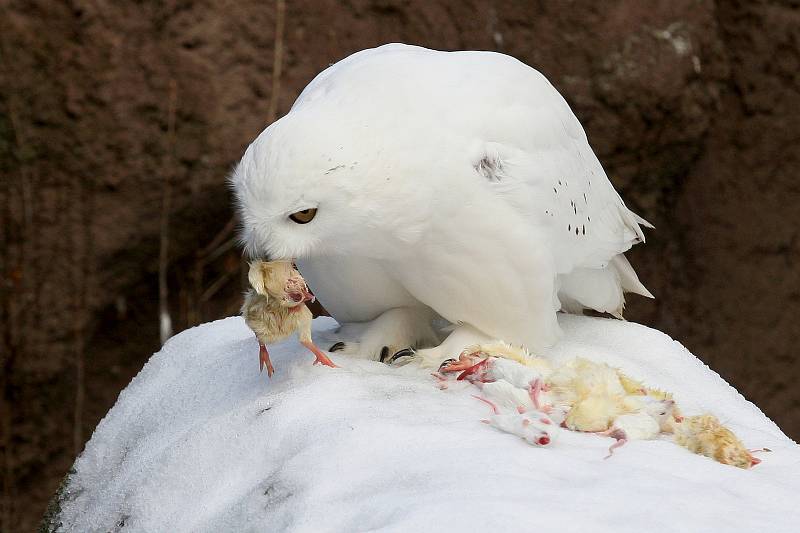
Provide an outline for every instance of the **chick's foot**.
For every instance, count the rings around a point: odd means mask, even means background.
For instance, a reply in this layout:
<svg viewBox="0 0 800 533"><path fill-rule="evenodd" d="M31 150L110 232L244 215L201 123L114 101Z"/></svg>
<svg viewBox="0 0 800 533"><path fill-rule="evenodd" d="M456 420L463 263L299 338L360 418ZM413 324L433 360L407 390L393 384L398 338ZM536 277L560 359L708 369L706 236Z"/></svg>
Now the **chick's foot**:
<svg viewBox="0 0 800 533"><path fill-rule="evenodd" d="M334 368L338 368L325 354L315 345L311 342L302 342L303 345L312 352L315 356L315 360L313 364L322 364L326 366Z"/></svg>
<svg viewBox="0 0 800 533"><path fill-rule="evenodd" d="M264 343L259 343L259 361L260 371L261 373L266 365L269 378L270 376L270 379L274 372L274 368L272 364L266 347Z"/></svg>

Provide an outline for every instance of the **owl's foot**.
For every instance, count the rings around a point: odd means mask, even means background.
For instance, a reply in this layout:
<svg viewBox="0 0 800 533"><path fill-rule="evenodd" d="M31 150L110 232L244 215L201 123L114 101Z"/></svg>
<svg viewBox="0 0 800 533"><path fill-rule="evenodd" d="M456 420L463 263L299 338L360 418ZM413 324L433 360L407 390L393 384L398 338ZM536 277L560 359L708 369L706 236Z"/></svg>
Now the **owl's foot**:
<svg viewBox="0 0 800 533"><path fill-rule="evenodd" d="M390 364L397 365L401 366L411 361L415 355L416 352L410 348L406 348L396 352L390 356L388 356L388 350L386 351L387 357L383 362Z"/></svg>
<svg viewBox="0 0 800 533"><path fill-rule="evenodd" d="M333 353L343 351L346 345L345 343L340 341L335 343L331 345L327 352L329 352Z"/></svg>
<svg viewBox="0 0 800 533"><path fill-rule="evenodd" d="M438 346L413 351L413 357L403 357L401 361L397 361L398 364L404 364L412 361L425 368L436 369L443 371L448 371L464 370L474 365L480 360L476 358L469 359L463 352L465 348L472 345L485 343L491 340L487 335L466 324L461 324ZM458 357L458 362L453 358Z"/></svg>
<svg viewBox="0 0 800 533"><path fill-rule="evenodd" d="M371 322L343 324L337 334L342 340L330 346L329 351L393 364L413 354L411 347L436 344L438 339L431 325L432 313L424 308L395 308L387 311Z"/></svg>
<svg viewBox="0 0 800 533"><path fill-rule="evenodd" d="M376 360L383 363L390 364L403 364L415 354L414 350L410 346L393 351L394 347L388 346L382 346L378 352L377 357L371 356L365 356L360 343L356 342L347 342L339 341L330 346L327 351L331 353L337 353Z"/></svg>
<svg viewBox="0 0 800 533"><path fill-rule="evenodd" d="M382 346L378 360L381 362L388 364L394 364L403 359L413 357L414 353L414 350L410 348L404 348L392 354L389 346ZM340 341L332 345L328 350L330 353L339 352L348 353L349 350L352 353L358 353L358 345L353 343L348 344Z"/></svg>

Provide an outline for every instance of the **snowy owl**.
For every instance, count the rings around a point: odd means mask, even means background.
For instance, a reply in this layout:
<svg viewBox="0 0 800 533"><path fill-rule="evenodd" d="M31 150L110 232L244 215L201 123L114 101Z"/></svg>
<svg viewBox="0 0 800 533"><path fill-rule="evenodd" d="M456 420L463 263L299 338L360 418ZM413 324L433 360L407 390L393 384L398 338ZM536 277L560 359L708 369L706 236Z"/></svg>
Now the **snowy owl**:
<svg viewBox="0 0 800 533"><path fill-rule="evenodd" d="M626 291L651 297L622 253L645 238L640 227L650 225L627 208L611 184L569 105L540 72L507 55L474 51L442 52L409 45L391 44L353 54L321 72L301 93L289 113L266 128L250 145L231 177L243 228L242 239L249 256L272 259L293 258L318 299L341 325L344 351L380 360L414 346L425 362L437 364L466 346L496 338L535 350L545 350L559 339L557 311L578 312L586 308L621 316ZM452 331L441 345L436 325L444 320Z"/></svg>

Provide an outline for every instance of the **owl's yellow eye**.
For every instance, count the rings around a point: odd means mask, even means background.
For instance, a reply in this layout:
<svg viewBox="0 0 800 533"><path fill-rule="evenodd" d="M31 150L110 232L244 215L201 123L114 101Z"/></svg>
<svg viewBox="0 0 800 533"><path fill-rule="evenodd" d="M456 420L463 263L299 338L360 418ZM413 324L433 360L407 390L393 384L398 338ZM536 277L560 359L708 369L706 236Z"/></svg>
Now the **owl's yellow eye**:
<svg viewBox="0 0 800 533"><path fill-rule="evenodd" d="M317 212L317 208L310 208L303 210L299 211L292 214L289 217L292 221L298 224L304 224L308 223L313 220Z"/></svg>

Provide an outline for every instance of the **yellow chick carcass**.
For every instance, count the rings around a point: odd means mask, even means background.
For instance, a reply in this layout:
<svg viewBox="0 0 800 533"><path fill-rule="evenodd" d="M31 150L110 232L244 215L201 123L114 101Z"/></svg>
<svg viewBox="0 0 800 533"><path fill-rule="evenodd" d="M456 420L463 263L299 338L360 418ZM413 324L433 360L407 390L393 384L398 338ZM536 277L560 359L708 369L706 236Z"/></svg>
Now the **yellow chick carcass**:
<svg viewBox="0 0 800 533"><path fill-rule="evenodd" d="M547 373L551 372L551 366L548 361L540 357L534 356L523 347L509 344L502 341L495 341L493 342L470 346L465 349L462 353L476 358L495 357L518 362L523 365Z"/></svg>
<svg viewBox="0 0 800 533"><path fill-rule="evenodd" d="M608 430L616 416L633 411L623 402L627 392L620 381L617 371L608 365L597 363L581 358L576 358L562 365L552 373L547 381L550 387L553 404L559 409L566 413L564 424L568 429L587 432L600 432Z"/></svg>
<svg viewBox="0 0 800 533"><path fill-rule="evenodd" d="M557 402L568 409L564 425L571 430L602 433L617 439L617 443L611 447L609 452L629 440L652 439L663 433L673 433L675 442L695 453L706 456L724 464L747 468L759 463L730 429L723 426L716 417L709 415L682 417L671 395L661 390L648 388L610 366L581 359L575 359L556 370L549 380Z"/></svg>
<svg viewBox="0 0 800 533"><path fill-rule="evenodd" d="M674 433L675 442L695 453L704 455L724 464L747 468L759 463L729 429L722 426L716 418L710 415L683 418L670 393L649 387L611 366L581 358L575 358L555 367L547 360L532 355L523 348L497 341L468 347L460 355L459 359L445 362L441 372L462 372L457 379L466 379L482 387L483 391L501 407L516 408L521 412L530 407L546 412L554 421L563 416L563 426L569 430L598 433L616 439L609 452L630 440L653 439L664 433Z"/></svg>
<svg viewBox="0 0 800 533"><path fill-rule="evenodd" d="M643 384L626 376L619 370L603 363L597 363L581 358L576 358L554 368L552 364L544 358L533 356L523 348L497 341L468 347L460 354L458 361L447 362L442 368L443 372L461 371L458 380L467 379L473 382L486 383L502 380L529 392L535 407L563 420L568 429L587 432L602 432L611 429L615 419L623 415L641 413L640 417L621 420L637 436L644 433L639 427L657 427L656 433L661 432L661 419L656 419L643 426L644 418L660 414L662 407L671 409L674 404L665 393L645 388ZM666 405L648 405L662 400Z"/></svg>
<svg viewBox="0 0 800 533"><path fill-rule="evenodd" d="M537 378L542 379L552 371L549 362L544 359L533 356L522 347L518 347L499 341L490 343L472 345L465 348L460 354L458 360L450 359L442 363L438 371L446 373L460 372L457 380L467 380L471 382L489 382L501 379L507 381L517 387L527 388L531 381Z"/></svg>
<svg viewBox="0 0 800 533"><path fill-rule="evenodd" d="M598 363L581 358L575 358L562 365L551 374L547 382L551 390L554 404L567 413L564 424L569 429L588 432L603 432L613 428L617 419L619 428L628 427L629 438L651 438L668 428L667 419L678 414L670 395L656 389L649 389L640 382L630 378L619 370L604 363ZM645 427L658 429L645 432Z"/></svg>
<svg viewBox="0 0 800 533"><path fill-rule="evenodd" d="M298 331L299 341L315 355L315 362L334 367L333 362L312 342L311 333L312 314L304 302L314 300L303 278L290 261L255 261L250 264L248 279L252 287L246 294L241 313L246 323L254 333L259 343L259 359L261 371L266 366L270 378L274 371L266 345L283 339Z"/></svg>
<svg viewBox="0 0 800 533"><path fill-rule="evenodd" d="M683 418L681 422L672 423L675 442L694 453L709 457L721 463L746 469L758 464L760 460L752 456L750 452L736 436L732 431L722 425L717 418L712 415L700 415Z"/></svg>

